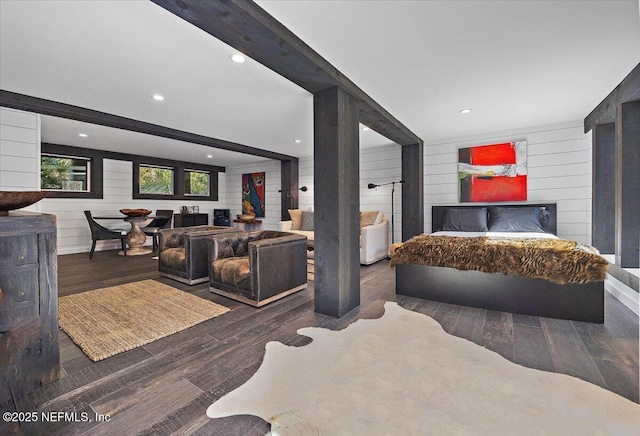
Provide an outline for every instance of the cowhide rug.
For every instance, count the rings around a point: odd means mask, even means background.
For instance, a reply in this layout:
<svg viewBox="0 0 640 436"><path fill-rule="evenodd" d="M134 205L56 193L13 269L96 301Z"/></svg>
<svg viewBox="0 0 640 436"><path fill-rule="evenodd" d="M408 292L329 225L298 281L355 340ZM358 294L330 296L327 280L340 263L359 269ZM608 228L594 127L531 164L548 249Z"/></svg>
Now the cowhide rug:
<svg viewBox="0 0 640 436"><path fill-rule="evenodd" d="M223 397L208 408L207 415L213 418L241 414L257 415L271 424L272 434L283 435L319 434L336 435L401 435L448 434L479 435L516 434L578 435L593 434L616 435L640 434L640 405L597 386L570 376L531 369L512 363L495 353L466 340L446 334L436 321L427 316L404 309L388 301L381 319L357 321L340 332L319 328L302 328L298 333L311 337L314 342L302 347L289 347L277 342L268 342L263 363L255 375L242 386Z"/></svg>

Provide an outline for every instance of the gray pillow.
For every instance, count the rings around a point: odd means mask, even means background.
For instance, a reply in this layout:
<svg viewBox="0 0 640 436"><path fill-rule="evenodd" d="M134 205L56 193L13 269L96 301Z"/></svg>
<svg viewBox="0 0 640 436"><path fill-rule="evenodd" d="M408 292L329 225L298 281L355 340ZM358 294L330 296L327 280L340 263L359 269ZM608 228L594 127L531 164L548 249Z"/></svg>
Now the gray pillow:
<svg viewBox="0 0 640 436"><path fill-rule="evenodd" d="M548 223L549 217L549 213L545 208L537 207L521 207L517 208L509 207L491 207L489 210L489 230L500 232L537 232L544 233Z"/></svg>
<svg viewBox="0 0 640 436"><path fill-rule="evenodd" d="M448 208L444 211L442 230L449 231L480 232L484 232L488 231L487 222L487 208Z"/></svg>
<svg viewBox="0 0 640 436"><path fill-rule="evenodd" d="M314 212L310 211L302 211L302 217L301 221L300 230L305 231L314 231Z"/></svg>

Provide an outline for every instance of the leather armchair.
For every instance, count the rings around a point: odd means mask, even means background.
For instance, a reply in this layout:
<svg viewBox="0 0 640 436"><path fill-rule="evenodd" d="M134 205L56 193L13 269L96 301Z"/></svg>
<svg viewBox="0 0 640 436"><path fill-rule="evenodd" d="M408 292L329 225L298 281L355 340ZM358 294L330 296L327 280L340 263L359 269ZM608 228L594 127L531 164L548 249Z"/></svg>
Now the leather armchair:
<svg viewBox="0 0 640 436"><path fill-rule="evenodd" d="M258 231L239 234L215 235L209 239L209 288L211 292L257 307L264 305L303 289L307 287L307 259L306 252L307 238L297 234L275 231Z"/></svg>
<svg viewBox="0 0 640 436"><path fill-rule="evenodd" d="M223 233L240 233L237 228L210 226L200 226L184 227L169 229L162 229L158 231L159 268L160 275L191 285L206 282L208 278L208 268L207 264L208 256L208 239L213 235Z"/></svg>

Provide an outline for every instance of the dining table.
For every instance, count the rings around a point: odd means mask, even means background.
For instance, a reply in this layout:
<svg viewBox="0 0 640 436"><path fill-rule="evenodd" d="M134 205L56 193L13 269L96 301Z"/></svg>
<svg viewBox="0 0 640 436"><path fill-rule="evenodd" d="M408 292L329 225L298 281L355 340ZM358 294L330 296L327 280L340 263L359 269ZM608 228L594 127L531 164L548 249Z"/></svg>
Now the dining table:
<svg viewBox="0 0 640 436"><path fill-rule="evenodd" d="M112 216L94 216L94 220L123 220L129 223L131 227L126 236L126 242L129 247L126 253L127 256L133 256L150 254L154 250L143 247L147 237L140 227L141 224L156 217L151 215L143 216L130 216L122 215L118 216L114 215ZM121 250L117 253L123 256L126 254Z"/></svg>

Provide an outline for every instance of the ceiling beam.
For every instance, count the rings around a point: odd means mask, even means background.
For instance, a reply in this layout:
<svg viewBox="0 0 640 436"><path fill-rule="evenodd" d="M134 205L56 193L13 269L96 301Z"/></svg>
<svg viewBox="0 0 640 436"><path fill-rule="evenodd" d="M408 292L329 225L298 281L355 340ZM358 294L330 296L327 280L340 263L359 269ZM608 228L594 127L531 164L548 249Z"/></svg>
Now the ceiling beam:
<svg viewBox="0 0 640 436"><path fill-rule="evenodd" d="M631 101L640 100L640 62L622 81L584 120L584 129L585 133L589 132L595 125L599 124L612 123L616 121L617 111L618 105Z"/></svg>
<svg viewBox="0 0 640 436"><path fill-rule="evenodd" d="M282 161L297 160L295 157L219 139L187 132L133 119L58 102L20 94L0 89L0 106L89 123L152 135L226 150L246 154Z"/></svg>
<svg viewBox="0 0 640 436"><path fill-rule="evenodd" d="M356 99L360 110L359 121L379 133L400 145L414 145L422 140L388 112L326 60L282 24L251 0L204 1L190 0L151 0L155 3L243 53L311 93L315 93L337 86L343 89Z"/></svg>

